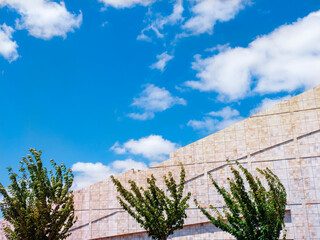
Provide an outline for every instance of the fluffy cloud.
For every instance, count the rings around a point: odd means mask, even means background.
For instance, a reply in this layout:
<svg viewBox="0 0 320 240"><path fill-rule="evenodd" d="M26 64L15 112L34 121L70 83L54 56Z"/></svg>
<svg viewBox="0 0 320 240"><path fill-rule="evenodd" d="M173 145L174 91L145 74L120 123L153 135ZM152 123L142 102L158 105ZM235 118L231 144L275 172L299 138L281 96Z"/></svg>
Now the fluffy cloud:
<svg viewBox="0 0 320 240"><path fill-rule="evenodd" d="M179 145L168 140L163 139L163 137L158 135L149 135L151 136L141 138L137 140L132 139L128 141L121 145L117 142L110 148L118 154L125 154L127 153L137 155L141 155L146 158L150 160L157 161L161 161L166 159L170 153L176 150L179 146Z"/></svg>
<svg viewBox="0 0 320 240"><path fill-rule="evenodd" d="M142 162L138 162L131 159L128 159L124 160L119 160L112 162L111 166L116 170L119 171L126 171L132 169L138 170L142 170L147 168L147 166L146 164Z"/></svg>
<svg viewBox="0 0 320 240"><path fill-rule="evenodd" d="M225 22L234 18L238 12L246 6L251 1L249 0L187 0L185 5L190 7L185 9L183 5L183 0L174 0L173 10L171 14L167 16L163 16L160 12L153 13L152 10L148 12L149 14L148 24L141 32L137 39L142 40L151 41L150 34L154 34L159 38L163 38L167 34L162 32L164 31L166 26L179 25L181 31L176 36L176 38L184 37L192 35L198 35L204 33L212 34L214 26L217 22ZM184 12L188 12L185 17L183 15Z"/></svg>
<svg viewBox="0 0 320 240"><path fill-rule="evenodd" d="M100 181L106 178L111 175L117 173L109 166L104 165L100 162L96 163L92 163L78 162L72 165L72 170L75 174L74 182L73 187L75 189L79 189L87 186Z"/></svg>
<svg viewBox="0 0 320 240"><path fill-rule="evenodd" d="M136 5L141 5L145 6L149 5L155 1L153 0L100 0L98 1L104 3L106 7L110 6L116 8L125 8L134 7Z"/></svg>
<svg viewBox="0 0 320 240"><path fill-rule="evenodd" d="M12 34L14 31L12 27L5 25L7 24L4 24L0 25L0 55L1 55L10 62L16 60L18 57L19 56L17 50L18 46L16 42L14 41L12 41Z"/></svg>
<svg viewBox="0 0 320 240"><path fill-rule="evenodd" d="M208 115L212 117L205 116L202 120L190 120L187 124L187 126L189 126L196 130L200 130L204 133L212 133L219 130L223 129L236 123L244 119L241 117L238 111L229 107L226 107L221 110L216 112L214 111L207 114Z"/></svg>
<svg viewBox="0 0 320 240"><path fill-rule="evenodd" d="M0 7L6 6L18 12L21 18L16 20L16 29L26 29L29 33L31 35L38 38L46 39L50 39L55 36L59 36L66 37L67 32L72 32L75 28L79 28L82 22L82 14L75 15L67 11L64 2L58 3L54 1L44 0L2 0L0 3Z"/></svg>
<svg viewBox="0 0 320 240"><path fill-rule="evenodd" d="M202 131L206 133L212 133L216 130L216 126L219 121L215 119L213 119L209 117L205 117L201 120L190 120L187 124L187 126L189 126L193 128L194 130L198 130Z"/></svg>
<svg viewBox="0 0 320 240"><path fill-rule="evenodd" d="M174 97L171 93L164 88L160 88L151 84L147 85L138 98L134 98L134 102L130 105L143 110L143 113L133 113L129 114L129 117L139 120L145 120L154 118L154 112L161 112L176 105L186 105L186 101L183 99L178 97Z"/></svg>
<svg viewBox="0 0 320 240"><path fill-rule="evenodd" d="M173 56L168 54L167 51L165 52L161 53L163 54L157 55L157 57L158 61L151 65L150 68L155 69L157 69L161 71L165 71L164 70L168 61L170 61L173 57Z"/></svg>
<svg viewBox="0 0 320 240"><path fill-rule="evenodd" d="M214 117L219 117L225 119L230 119L234 117L238 117L239 116L239 112L235 109L233 109L228 106L219 111L213 111L207 114Z"/></svg>
<svg viewBox="0 0 320 240"><path fill-rule="evenodd" d="M186 82L186 86L203 91L213 91L219 93L221 100L233 100L245 97L249 94L256 93L273 93L283 91L292 91L299 88L307 89L319 83L320 81L320 28L318 27L320 23L320 11L312 13L292 24L282 26L267 35L258 38L249 44L247 48L238 47L234 48L228 48L216 55L203 59L198 56L192 66L197 72L198 81L190 81Z"/></svg>
<svg viewBox="0 0 320 240"><path fill-rule="evenodd" d="M125 154L127 152L125 147L123 147L119 144L118 140L110 149L111 150L118 154Z"/></svg>
<svg viewBox="0 0 320 240"><path fill-rule="evenodd" d="M223 22L228 21L234 18L237 13L249 2L245 0L227 0L229 1L223 0L191 0L194 4L191 9L193 16L189 19L183 24L182 28L188 32L195 35L205 33L212 33L213 28L217 21Z"/></svg>
<svg viewBox="0 0 320 240"><path fill-rule="evenodd" d="M271 98L273 99L268 98L264 98L260 104L255 108L250 111L250 115L252 115L256 114L273 106L279 103L289 99L293 97L294 96L289 95L287 96L286 96L278 98Z"/></svg>
<svg viewBox="0 0 320 240"><path fill-rule="evenodd" d="M117 174L130 169L142 170L147 168L146 164L142 162L138 162L131 159L127 159L125 160L119 160L115 161L108 165L105 165L99 162L95 163L78 162L72 165L72 170L75 174L73 189L78 189L83 188L90 185L103 180L113 174Z"/></svg>

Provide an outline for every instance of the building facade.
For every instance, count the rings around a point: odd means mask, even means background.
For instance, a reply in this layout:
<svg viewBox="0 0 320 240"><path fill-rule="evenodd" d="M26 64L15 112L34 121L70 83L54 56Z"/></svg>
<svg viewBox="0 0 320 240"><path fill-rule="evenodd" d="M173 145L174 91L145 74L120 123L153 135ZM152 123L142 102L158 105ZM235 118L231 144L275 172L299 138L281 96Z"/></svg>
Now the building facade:
<svg viewBox="0 0 320 240"><path fill-rule="evenodd" d="M135 171L131 170L116 176L127 188L129 179L136 181L139 186L146 186L146 178L153 174L158 180L158 184L163 186L162 176L171 171L176 179L179 179L180 168L179 163L184 165L186 172L185 191L192 193L184 229L175 232L170 238L176 240L184 240L233 239L231 236L213 226L201 212L194 206L193 198L197 198L198 202L203 206L212 205L218 207L223 207L222 198L218 195L208 176L207 171L221 184L227 186L227 178L232 175L226 163L226 159L233 161L237 160L257 175L256 168L270 168L280 179L286 188L288 200L285 222L288 233L287 239L301 240L305 239L320 240L320 87L317 87L284 102L283 102L227 128L173 152L168 160L143 171ZM109 178L88 187L75 192L75 205L78 221L71 231L70 240L105 239L116 240L149 239L145 231L121 208L116 199L117 191Z"/></svg>
<svg viewBox="0 0 320 240"><path fill-rule="evenodd" d="M257 175L256 168L270 168L279 177L286 188L288 200L285 222L288 233L287 239L300 240L305 239L320 240L320 87L317 87L250 117L236 124L173 152L168 160L143 171L131 170L116 176L124 184L131 179L137 182L140 186L146 186L146 178L153 174L163 187L162 176L171 171L178 180L180 171L179 162L183 163L186 170L186 178L185 191L193 193L191 199L184 228L170 237L175 240L190 239L233 239L229 235L214 227L196 207L193 202L193 198L197 198L201 205L206 206L210 204L217 207L223 207L223 201L214 188L207 174L208 171L221 184L227 185L227 179L231 174L225 160L238 161ZM145 232L119 205L116 198L117 194L116 190L110 179L100 182L75 192L75 202L77 215L79 219L77 223L73 228L70 240L89 239L129 239L148 239Z"/></svg>

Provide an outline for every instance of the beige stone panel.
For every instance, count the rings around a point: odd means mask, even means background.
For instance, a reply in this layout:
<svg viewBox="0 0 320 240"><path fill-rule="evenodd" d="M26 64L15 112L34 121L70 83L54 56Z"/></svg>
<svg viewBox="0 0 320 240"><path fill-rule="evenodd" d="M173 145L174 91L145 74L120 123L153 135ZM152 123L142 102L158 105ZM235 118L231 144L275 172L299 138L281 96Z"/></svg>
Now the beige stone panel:
<svg viewBox="0 0 320 240"><path fill-rule="evenodd" d="M316 96L315 101L315 107L318 109L320 106L320 97L318 96Z"/></svg>
<svg viewBox="0 0 320 240"><path fill-rule="evenodd" d="M302 94L300 94L301 98L305 101L306 100L311 100L315 99L315 89L320 87L315 87L317 88L313 88L306 91Z"/></svg>
<svg viewBox="0 0 320 240"><path fill-rule="evenodd" d="M277 105L275 105L267 109L266 110L266 114L277 114L281 111L280 110L278 103Z"/></svg>
<svg viewBox="0 0 320 240"><path fill-rule="evenodd" d="M282 101L279 105L279 112L281 113L285 113L290 111L290 103L287 101L283 102Z"/></svg>
<svg viewBox="0 0 320 240"><path fill-rule="evenodd" d="M313 88L314 97L316 98L320 98L320 86L317 86Z"/></svg>
<svg viewBox="0 0 320 240"><path fill-rule="evenodd" d="M297 121L295 121L296 123L296 135L299 136L303 135L307 133L307 126L304 115L304 112L295 112L294 115L297 116Z"/></svg>
<svg viewBox="0 0 320 240"><path fill-rule="evenodd" d="M267 115L267 113L268 115L267 110L264 110L260 112L251 116L251 117L255 117Z"/></svg>
<svg viewBox="0 0 320 240"><path fill-rule="evenodd" d="M136 179L140 183L145 184L145 179L152 173L158 177L170 171L175 172L175 178L179 175L179 167L170 165L177 165L179 160L186 164L187 178L191 180L185 184L185 192L191 191L194 197L198 197L200 202L206 206L212 204L219 207L223 205L223 201L216 191L204 172L211 170L211 174L221 185L226 186L228 182L227 178L231 176L230 170L226 167L224 162L225 158L236 159L251 154L252 167L271 168L276 172L288 191L288 203L299 204L304 201L314 204L320 199L319 188L319 160L301 159L295 157L307 157L320 155L320 134L311 134L298 140L298 144L294 141L285 142L289 140L319 129L320 109L300 111L320 106L320 87L314 89L278 105L253 117L178 150L171 154L169 160L159 164L154 168L145 171L133 173L129 172L119 175L120 180ZM97 197L104 198L109 191L110 201L99 201L99 207L114 206L115 196L115 189L110 182L99 186L99 190L91 188L90 195L87 190L81 191L75 200L78 207L92 198L93 205ZM305 216L303 212L299 211L299 206L294 205L298 210L292 208L292 218L295 224L290 233L296 239L303 239L312 234L311 230L306 232ZM126 221L117 214L108 219L110 230L108 234L116 234L122 231L136 231L132 221L126 213L128 226L121 226ZM198 230L190 228L187 234L182 231L179 239L209 239L204 236L216 239L227 239L224 233L209 233L197 228ZM188 213L188 222L196 222L205 221L191 201ZM113 226L114 222L122 221L119 225ZM86 219L85 215L81 214L81 218ZM100 232L108 233L100 228ZM311 211L310 216L315 217ZM316 224L313 228L317 229Z"/></svg>
<svg viewBox="0 0 320 240"><path fill-rule="evenodd" d="M295 97L288 100L288 101L290 109L291 112L299 110L299 108L298 99Z"/></svg>
<svg viewBox="0 0 320 240"><path fill-rule="evenodd" d="M222 130L214 134L215 144L218 145L221 143L224 143L225 139L224 138L224 130Z"/></svg>
<svg viewBox="0 0 320 240"><path fill-rule="evenodd" d="M227 128L224 132L224 139L226 142L235 141L236 139L236 132L234 126L233 126L229 128Z"/></svg>
<svg viewBox="0 0 320 240"><path fill-rule="evenodd" d="M316 108L316 102L314 98L310 99L303 100L303 104L304 104L303 108L306 109L312 109Z"/></svg>

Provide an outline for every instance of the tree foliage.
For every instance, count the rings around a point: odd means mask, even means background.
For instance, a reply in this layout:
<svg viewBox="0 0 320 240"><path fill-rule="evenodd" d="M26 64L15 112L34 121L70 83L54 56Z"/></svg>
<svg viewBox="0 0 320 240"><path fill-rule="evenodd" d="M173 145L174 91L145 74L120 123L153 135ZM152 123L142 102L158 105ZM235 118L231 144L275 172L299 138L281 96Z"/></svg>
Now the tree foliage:
<svg viewBox="0 0 320 240"><path fill-rule="evenodd" d="M164 180L167 188L167 192L156 185L156 180L153 175L146 180L148 184L147 189L139 188L134 181L130 180L129 183L131 187L131 190L126 190L118 180L111 176L113 182L116 186L120 196L117 197L121 205L144 229L148 231L149 236L154 239L163 240L167 239L175 230L183 228L184 220L187 217L186 210L189 206L187 203L192 193L188 193L184 198L183 194L185 179L185 170L181 163L180 182L178 186L170 171L167 176L164 176ZM167 194L169 191L169 197Z"/></svg>
<svg viewBox="0 0 320 240"><path fill-rule="evenodd" d="M29 149L31 155L22 158L21 165L19 171L21 175L12 172L12 168L8 168L11 184L5 189L0 182L0 192L3 197L0 208L6 221L12 225L5 228L5 232L8 239L17 240L58 240L65 239L71 234L67 232L75 222L73 196L71 189L73 181L73 175L70 169L65 167L63 164L57 165L52 159L51 161L54 171L50 170L49 175L47 170L43 165L41 158L41 152L34 149Z"/></svg>
<svg viewBox="0 0 320 240"><path fill-rule="evenodd" d="M224 187L220 187L216 181L212 177L210 173L209 176L218 193L222 195L225 205L222 211L218 211L214 206L210 205L210 209L216 213L214 217L203 207L199 206L198 202L195 200L196 204L201 211L214 225L222 230L227 232L234 236L237 240L278 240L284 225L285 206L287 201L285 188L276 175L268 168L263 170L256 169L266 180L268 188L264 187L259 177L255 177L245 168L237 162L236 163L240 170L235 169L228 160L228 163L235 178L229 179L230 191L228 192ZM248 192L245 187L245 182L241 175L241 171L245 177L250 189Z"/></svg>

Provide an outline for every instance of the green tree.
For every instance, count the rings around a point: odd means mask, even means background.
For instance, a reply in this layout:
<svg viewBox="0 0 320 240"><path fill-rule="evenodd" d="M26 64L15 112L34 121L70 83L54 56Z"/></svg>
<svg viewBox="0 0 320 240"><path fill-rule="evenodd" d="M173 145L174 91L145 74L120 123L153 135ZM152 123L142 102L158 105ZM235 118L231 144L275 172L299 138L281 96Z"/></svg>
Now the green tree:
<svg viewBox="0 0 320 240"><path fill-rule="evenodd" d="M70 169L67 169L63 164L57 165L52 159L51 161L54 171L50 170L49 175L47 170L43 165L41 158L41 152L34 149L29 149L31 155L22 158L20 169L19 168L20 175L13 173L11 168L8 168L11 184L5 189L0 182L0 192L3 198L0 204L0 208L6 221L12 225L5 228L5 232L8 239L17 240L57 240L66 239L70 234L68 231L76 221L74 214L74 208L73 195L70 189L73 182L73 175Z"/></svg>
<svg viewBox="0 0 320 240"><path fill-rule="evenodd" d="M256 169L266 180L268 187L264 187L259 177L255 177L245 168L237 162L236 163L240 170L240 172L232 166L232 164L228 161L230 167L234 177L233 179L229 179L230 191L228 192L224 187L220 187L216 181L212 177L210 173L209 176L214 186L218 192L223 197L225 204L222 211L218 211L214 206L210 205L210 209L215 212L215 216L211 215L204 207L201 207L195 198L195 203L201 211L214 225L222 230L227 232L234 236L237 240L278 240L284 225L285 206L287 201L285 188L276 175L268 168L263 170ZM244 175L250 189L248 192L245 187L245 182L240 173Z"/></svg>
<svg viewBox="0 0 320 240"><path fill-rule="evenodd" d="M180 163L181 169L179 186L176 182L173 177L171 172L168 173L168 177L164 175L164 179L167 189L167 190L160 189L156 184L156 180L153 175L146 180L148 184L147 189L139 188L134 181L129 181L132 190L126 190L118 180L111 176L112 181L116 185L119 196L117 197L121 205L148 233L148 235L154 239L162 240L166 240L175 230L183 228L184 220L187 217L186 210L189 206L187 202L190 199L191 193L189 193L183 198L183 193L185 181L185 170ZM169 196L167 196L167 192L169 192Z"/></svg>

